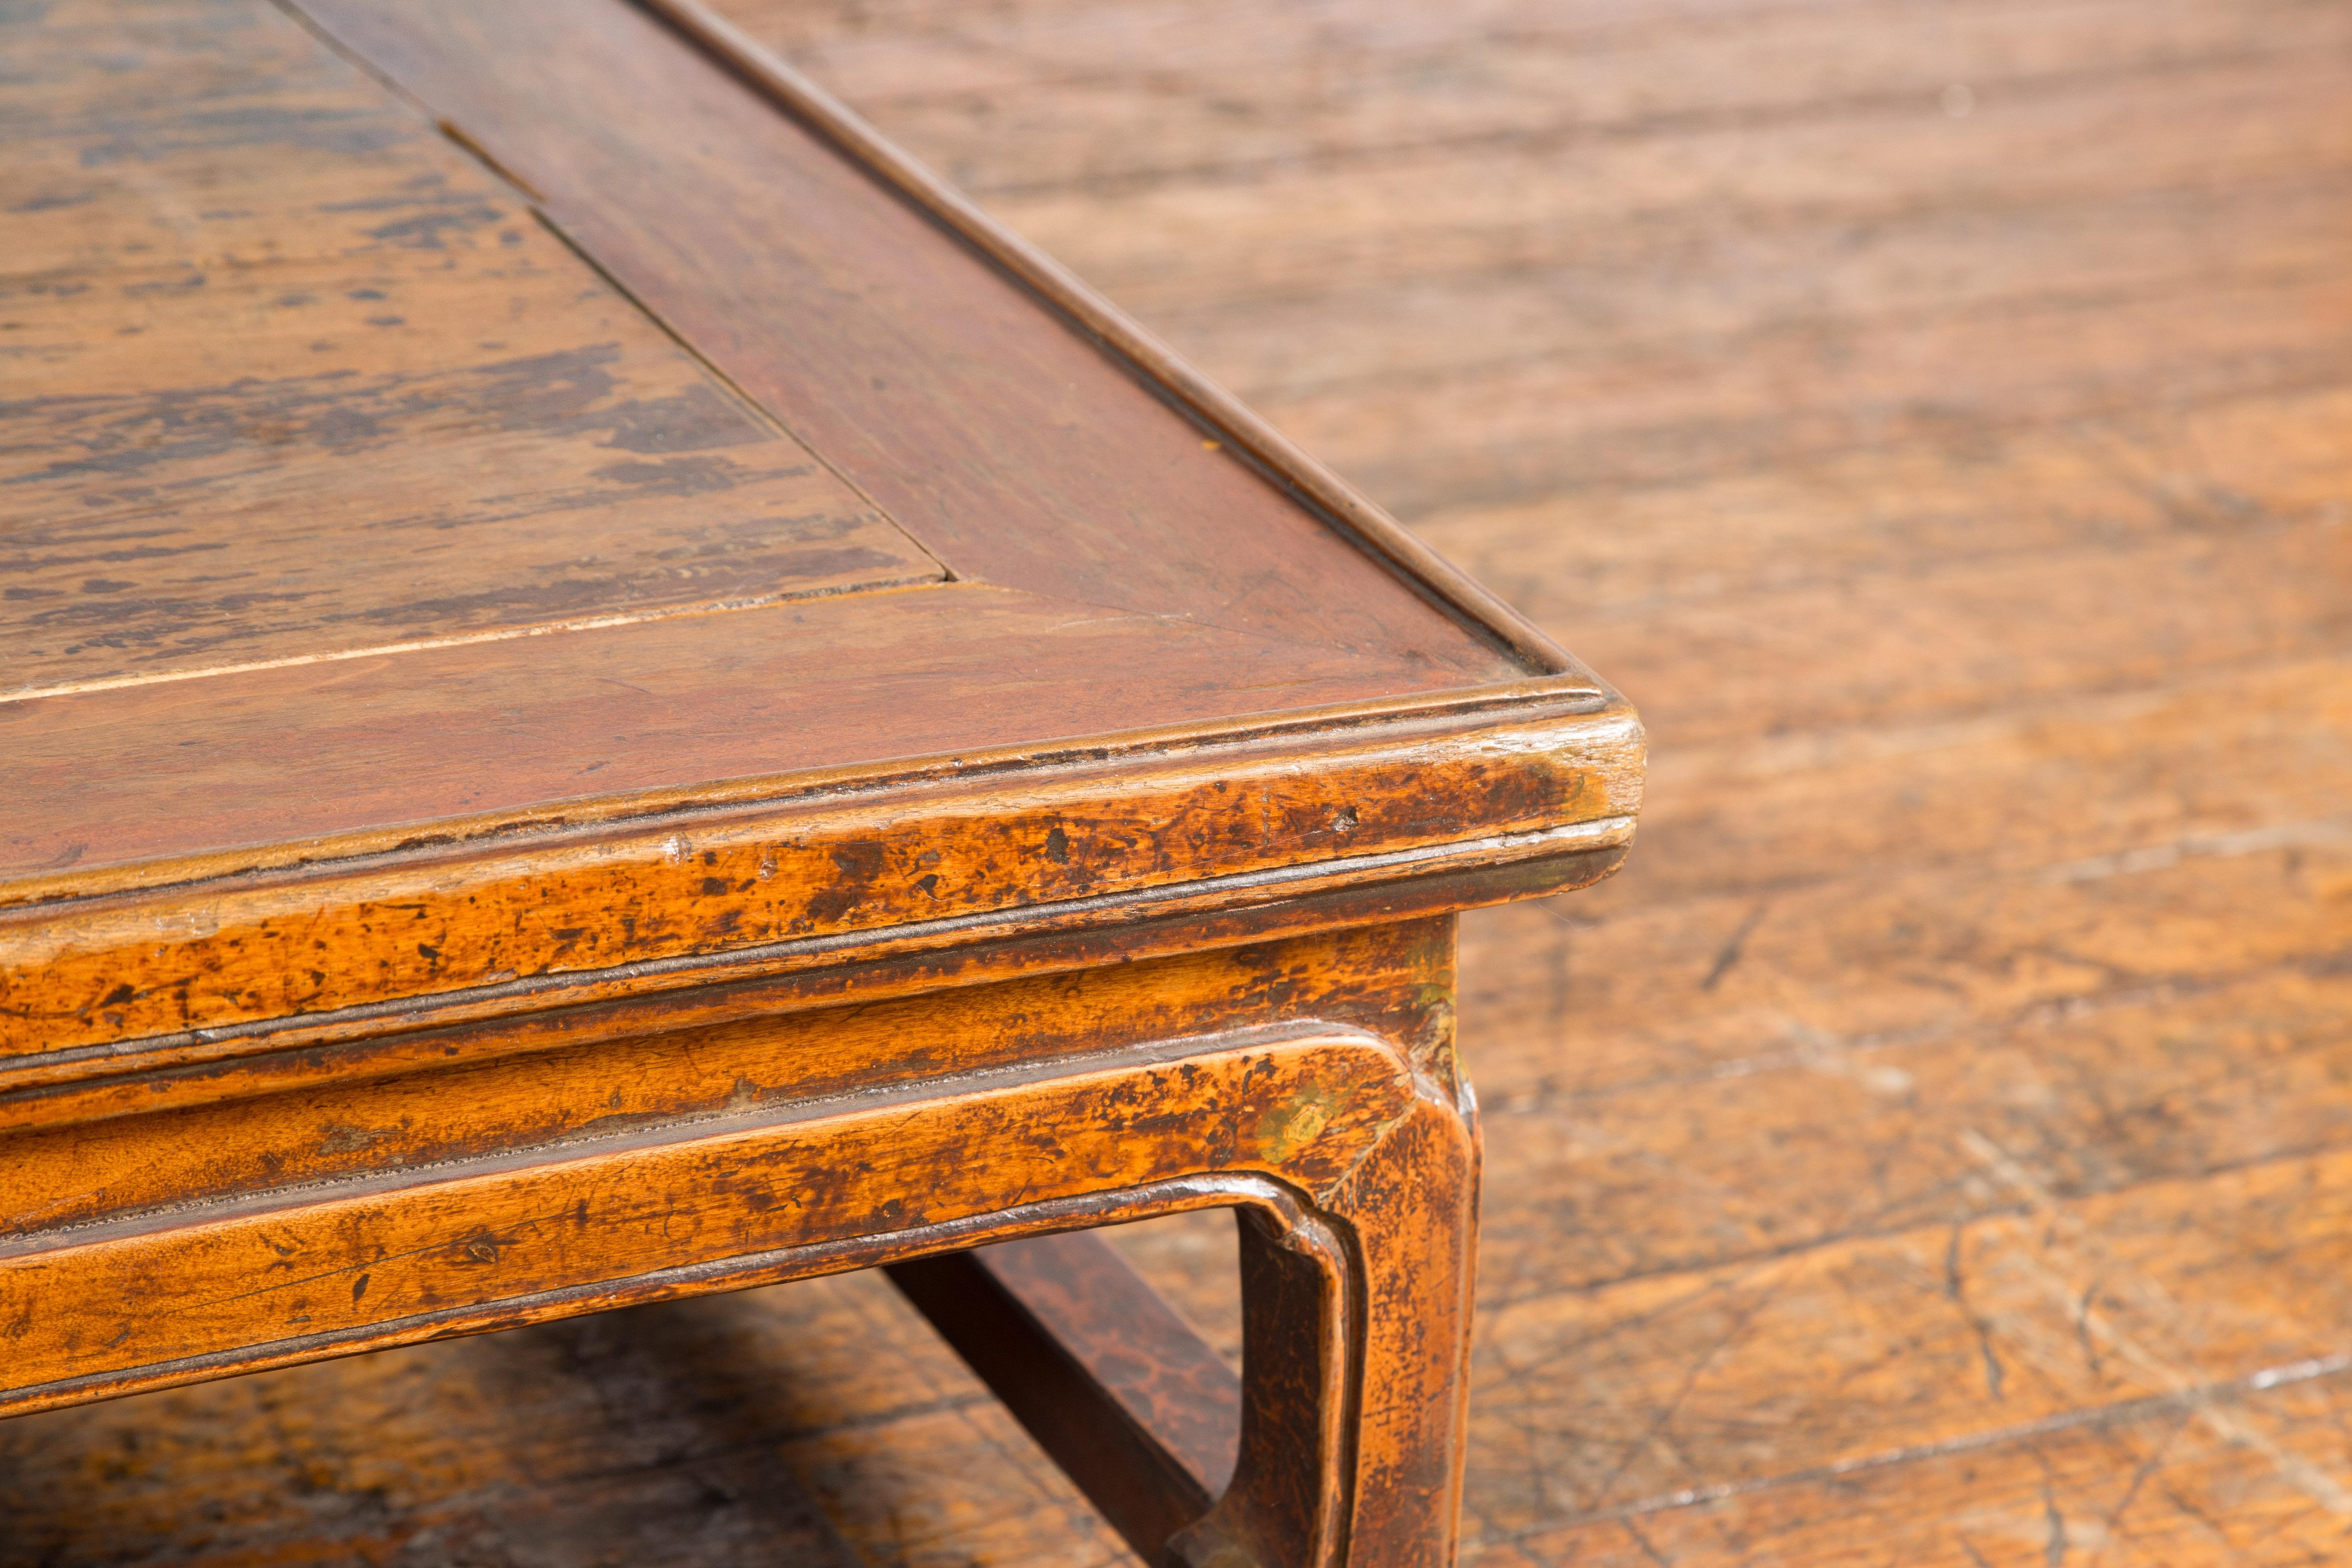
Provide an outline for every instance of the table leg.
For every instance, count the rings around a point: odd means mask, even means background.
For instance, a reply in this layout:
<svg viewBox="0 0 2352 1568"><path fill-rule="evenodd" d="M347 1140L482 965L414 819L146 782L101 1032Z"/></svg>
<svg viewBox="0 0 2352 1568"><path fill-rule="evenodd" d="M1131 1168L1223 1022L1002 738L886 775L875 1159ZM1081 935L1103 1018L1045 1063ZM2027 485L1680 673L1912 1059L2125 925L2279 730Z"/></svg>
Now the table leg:
<svg viewBox="0 0 2352 1568"><path fill-rule="evenodd" d="M1171 1560L1189 1568L1288 1568L1292 1564L1349 1564L1363 1568L1443 1568L1453 1562L1460 1505L1479 1149L1474 1115L1424 1097L1320 1205L1338 1247L1315 1246L1315 1226L1280 1227L1252 1211L1242 1226L1244 1358L1243 1431L1235 1480L1210 1514L1171 1542Z"/></svg>
<svg viewBox="0 0 2352 1568"><path fill-rule="evenodd" d="M1198 1568L1450 1563L1457 1522L1478 1149L1474 1121L1425 1095L1315 1207L1286 1205L1239 1209L1245 1369L1241 1382L1100 1238L1085 1231L1046 1236L891 1266L892 1279L1146 1561Z"/></svg>

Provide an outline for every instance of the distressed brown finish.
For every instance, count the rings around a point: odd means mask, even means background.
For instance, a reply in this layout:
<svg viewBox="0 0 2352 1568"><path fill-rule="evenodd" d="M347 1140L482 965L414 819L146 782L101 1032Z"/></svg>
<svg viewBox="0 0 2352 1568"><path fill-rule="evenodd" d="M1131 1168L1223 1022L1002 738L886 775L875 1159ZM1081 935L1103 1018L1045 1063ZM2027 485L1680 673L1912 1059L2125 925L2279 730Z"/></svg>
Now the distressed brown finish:
<svg viewBox="0 0 2352 1568"><path fill-rule="evenodd" d="M8 258L0 302L8 322L7 378L0 400L0 643L8 652L0 698L198 674L211 669L939 579L937 563L661 331L459 149L273 15L226 10L122 17L64 5L12 32ZM98 37L117 52L96 77L83 64ZM190 72L207 86L200 110L185 97Z"/></svg>
<svg viewBox="0 0 2352 1568"><path fill-rule="evenodd" d="M997 767L1008 760L1066 761L1155 741L1260 734L1292 700L1409 713L1420 706L1405 668L1176 622L1138 624L1131 616L979 586L803 602L725 616L695 616L537 638L212 677L219 717L178 682L0 705L20 797L39 808L7 824L7 904L79 887L134 887L310 860L646 815L666 806L732 805L853 782ZM1209 709L1235 668L1264 678L1239 697L1252 721ZM1536 710L1589 700L1587 683L1573 679L1527 693ZM1600 752L1628 731L1622 709L1594 727ZM820 690L790 684L812 666L832 677ZM1033 738L1022 721L1043 710L1054 715ZM999 658L1010 679L982 678ZM299 759L299 795L286 779Z"/></svg>
<svg viewBox="0 0 2352 1568"><path fill-rule="evenodd" d="M328 2L310 8L320 24L486 149L618 278L965 576L1075 600L1342 647L1395 649L1443 684L1491 679L1514 669L1491 646L1496 636L1432 615L1412 589L1165 407L1163 390L1128 374L1075 331L1046 330L1035 296L940 236L930 220L715 60L702 57L645 9L608 5L583 16L545 0L490 9L425 5L387 10ZM589 107L626 96L665 110L614 122ZM824 299L822 319L779 321L776 300ZM756 180L771 199L752 205L733 198Z"/></svg>
<svg viewBox="0 0 2352 1568"><path fill-rule="evenodd" d="M722 974L709 984L646 999L590 986L582 996L552 987L553 1006L519 1013L515 1004L551 994L533 986L503 987L449 1009L397 1009L389 1014L360 1010L319 1025L299 1020L260 1037L225 1031L224 1050L156 1051L143 1071L105 1072L130 1053L93 1053L77 1076L17 1089L0 1100L7 1126L52 1127L398 1075L406 1071L541 1053L643 1033L649 1019L667 1030L733 1023L845 999L875 1001L1021 976L1059 974L1206 948L1226 948L1365 923L1391 924L1498 898L1533 899L1591 884L1618 869L1625 851L1606 849L1521 862L1496 870L1472 858L1447 870L1411 865L1404 879L1349 888L1260 886L1255 899L1208 915L1131 910L1051 938L1014 937L946 948L921 943L854 965L748 965L744 977ZM1444 1078L1452 1068L1419 1053L1421 1069Z"/></svg>
<svg viewBox="0 0 2352 1568"><path fill-rule="evenodd" d="M2346 11L2294 3L1416 5L858 6L741 3L739 17L1343 467L1640 697L1659 746L1640 856L1597 895L1465 920L1464 1047L1482 1092L1488 1155L1466 1549L1496 1563L2030 1565L2336 1562L2346 1555L2346 1094L2347 437ZM1085 1563L1049 1525L1010 1540L972 1521L904 1552ZM886 1561L898 1550L867 1511L916 1489L874 1470L834 1511ZM1008 1513L1053 1495L1003 1466L993 1498ZM939 1465L979 1464L976 1436Z"/></svg>
<svg viewBox="0 0 2352 1568"><path fill-rule="evenodd" d="M351 1171L342 1182L286 1181L235 1196L235 1183L167 1182L204 1200L142 1210L119 1193L110 1215L37 1225L0 1248L0 1289L12 1350L6 1406L16 1411L674 1296L817 1274L1030 1231L1224 1205L1255 1212L1254 1242L1296 1279L1249 1294L1275 1351L1248 1361L1238 1479L1186 1549L1199 1562L1236 1542L1262 1561L1442 1560L1451 1549L1475 1136L1451 1096L1450 919L1420 927L1178 961L1221 975L1250 1025L1200 1036L1064 984L913 1013L822 1012L772 1025L803 1036L771 1055L797 1064L828 1029L877 1027L902 1054L895 1065L866 1048L854 1094L802 1083L764 1097L751 1087L759 1061L714 1039L631 1038L602 1051L593 1080L539 1075L527 1108L449 1071L363 1086L358 1111L310 1098L293 1114L325 1120L315 1147ZM387 1150L423 1103L467 1124L462 1146L423 1158ZM226 1152L223 1139L133 1116L118 1148ZM1079 1049L1003 1040L1006 1016L1056 1020ZM588 1105L616 1075L644 1087L661 1110ZM1188 1024L1218 1022L1146 972L1134 983ZM1366 1439L1349 1415L1369 1399L1414 1413ZM1353 1001L1386 1035L1320 1021ZM538 1107L568 1105L572 1131L530 1124ZM266 1129L267 1108L247 1104L242 1128ZM715 1079L732 1070L733 1093L714 1106Z"/></svg>
<svg viewBox="0 0 2352 1568"><path fill-rule="evenodd" d="M1059 1393L1017 1399L1142 1549L1201 1567L1449 1563L1459 1513L1478 1137L1452 1041L1454 911L1595 882L1622 860L1640 804L1643 734L1630 708L1554 646L1105 305L696 6L121 6L88 0L8 19L27 155L7 174L17 214L63 214L6 279L13 358L0 499L12 584L0 628L0 785L10 804L0 856L0 1413L25 1414L370 1351L892 1263L922 1279L986 1276L1040 1304L950 1326L976 1357L1045 1358ZM1034 1237L1213 1207L1241 1213L1247 1350L1239 1382L1094 1244ZM1101 1313L1017 1262L1086 1257L1151 1333L1114 1345ZM1197 1409L1144 1396L1182 1384L1223 1402L1213 1438ZM1106 1418L1120 1440L1081 1449L1055 1421ZM1007 1264L941 1257L1008 1241Z"/></svg>
<svg viewBox="0 0 2352 1568"><path fill-rule="evenodd" d="M1463 1048L1478 1079L1487 1142L1465 1558L1511 1567L2196 1568L2342 1562L2352 1427L2348 894L2352 665L2344 658L2352 402L2344 386L2347 10L2286 0L1710 0L1706 4L1003 0L733 0L742 21L1348 469L1634 692L1660 740L1640 853L1601 890L1464 919ZM74 1562L349 1562L355 1556L1098 1567L1123 1549L1007 1415L879 1279L863 1273L82 1407L0 1426L14 1536ZM1105 1231L1233 1355L1230 1221L1221 1214Z"/></svg>
<svg viewBox="0 0 2352 1568"><path fill-rule="evenodd" d="M0 914L10 932L0 1048L37 1069L63 1052L71 1077L91 1069L69 1047L160 1037L569 973L593 978L649 960L692 959L822 937L836 963L866 933L1019 910L1042 925L1064 904L1392 855L1432 857L1486 839L1492 861L1622 845L1629 835L1638 781L1639 731L1622 713L1509 730L1379 726L1360 739L1328 731L1309 740L1318 768L1301 771L1302 747L1279 739L1221 747L1176 762L1125 746L1134 762L1040 767L1025 788L982 766L858 790L855 777L794 790L805 799L533 835L510 849L410 853L341 872L328 868L168 889L115 901L68 925L41 904Z"/></svg>
<svg viewBox="0 0 2352 1568"><path fill-rule="evenodd" d="M7 1142L16 1234L166 1207L189 1190L226 1196L478 1156L499 1150L630 1134L679 1121L833 1099L877 1079L952 1078L1082 1058L1113 1037L1173 1038L1253 1027L1272 1018L1316 1018L1394 1035L1417 1070L1444 1081L1453 1069L1443 1028L1427 1016L1426 998L1452 987L1451 947L1445 933L1421 921L1111 964L1063 963L1053 973L941 989L938 974L895 985L866 979L846 995L795 996L779 986L750 998L695 994L540 1019L542 1038L521 1043L452 1027L407 1037L399 1054L299 1052L296 1062L259 1062L207 1101L166 1112L171 1085L145 1076L131 1080L132 1093L93 1110L58 1097L26 1097L13 1107L29 1125ZM982 965L981 981L1013 966L1001 959ZM625 1072L613 1059L620 1045L629 1047Z"/></svg>
<svg viewBox="0 0 2352 1568"><path fill-rule="evenodd" d="M726 1258L711 1274L781 1278L818 1271L793 1253L841 1268L835 1253L865 1246L866 1260L958 1237L958 1226L1039 1204L1108 1218L1139 1188L1237 1173L1276 1176L1329 1204L1349 1171L1409 1114L1413 1090L1402 1063L1376 1039L1276 1029L1219 1040L1108 1048L1069 1064L1008 1074L984 1086L921 1079L852 1109L738 1113L557 1145L525 1161L504 1150L445 1164L423 1181L398 1165L314 1195L286 1192L207 1205L201 1217L152 1214L9 1244L0 1253L0 1291L11 1333L10 1408L39 1408L89 1391L117 1392L319 1354L530 1320L550 1297L570 1310L666 1289L680 1272Z"/></svg>
<svg viewBox="0 0 2352 1568"><path fill-rule="evenodd" d="M200 692L171 681L0 705L22 808L6 823L0 898L12 901L279 863L365 853L437 834L478 835L776 792L782 775L899 759L949 759L1149 726L1214 727L1233 717L1555 679L1556 696L1594 689L1546 642L1448 575L1419 586L1395 569L1437 568L1335 480L1316 481L1349 515L1308 510L1236 449L1252 432L1184 420L1137 382L1150 368L1105 356L1038 299L961 247L690 46L618 4L543 26L503 12L467 18L413 7L352 23L394 32L360 40L465 137L530 185L530 195L478 169L456 169L502 212L540 211L709 363L918 537L931 539L958 581L920 594L862 595L530 639L212 673ZM366 573L299 588L338 626L375 616L415 641L640 616L642 595L598 556L519 596L407 611ZM362 84L285 18L226 4L151 19L163 55L189 32L215 54L251 47L297 67L237 78L263 161L306 127L352 117L266 100L315 78L347 99ZM708 592L686 574L658 610L747 604L782 593L759 550L732 560L709 498L686 493L660 516L646 570L683 550L735 576ZM288 424L229 409L186 455L226 527L268 499L267 450ZM465 27L514 24L531 33L511 68L536 58L572 84L526 107L523 75L488 91ZM436 361L423 325L347 388L356 404L321 437L371 418L388 390L365 376L457 374L481 353L462 331L458 368ZM617 130L564 121L601 90L646 104L614 166L528 168L533 156L585 156ZM179 302L184 337L243 354L238 275ZM354 145L401 134L436 167L459 156L390 100L368 103ZM289 633L294 641L219 656L249 663L366 652L382 639ZM109 32L64 8L31 25L65 60ZM62 120L102 162L140 141L99 114ZM566 439L639 441L623 417L607 437L589 410L549 414ZM529 224L517 230L614 310L613 290ZM707 168L677 131L713 113L732 136ZM635 483L687 485L627 455L594 464ZM54 397L25 400L28 430L74 414ZM401 533L405 508L361 531L372 547ZM327 450L362 485L371 447ZM256 244L251 213L229 217L228 244ZM355 565L342 551L305 563L313 575ZM133 204L119 180L86 205ZM223 395L263 398L277 372ZM277 548L240 523L240 550ZM541 587L558 608L521 615ZM909 581L878 566L855 582ZM779 299L824 300L779 316ZM240 612L236 638L268 619ZM512 541L528 572L530 527ZM425 513L436 534L463 521Z"/></svg>

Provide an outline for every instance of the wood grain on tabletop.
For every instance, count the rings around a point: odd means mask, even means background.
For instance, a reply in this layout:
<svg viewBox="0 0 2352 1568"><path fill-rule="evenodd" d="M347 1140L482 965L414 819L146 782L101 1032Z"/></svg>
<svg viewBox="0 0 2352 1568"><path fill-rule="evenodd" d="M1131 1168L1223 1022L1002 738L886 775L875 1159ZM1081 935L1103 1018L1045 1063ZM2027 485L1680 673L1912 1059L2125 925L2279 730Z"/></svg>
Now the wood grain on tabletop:
<svg viewBox="0 0 2352 1568"><path fill-rule="evenodd" d="M2291 1563L2341 1557L2351 1508L2352 909L2352 398L2340 242L2352 225L2352 15L2294 0L2013 3L1477 4L839 5L739 2L736 16L1312 445L1633 694L1652 728L1654 761L1642 847L1609 887L1465 921L1462 1026L1488 1139L1465 1558L1526 1563ZM520 1547L482 1499L546 1506L577 1478L621 1468L719 1563L737 1538L871 1563L1105 1562L1117 1544L875 1280L856 1278L641 1313L626 1340L575 1324L16 1422L0 1438L36 1478L123 1475L103 1516L79 1514L64 1484L17 1492L20 1535L132 1562L172 1535L300 1554ZM1121 1243L1231 1351L1225 1238L1191 1220L1122 1233ZM301 1475L317 1507L293 1519L234 1476ZM201 1415L168 1456L139 1447L143 1408ZM525 1379L554 1419L520 1422L492 1394ZM396 1405L415 1442L368 1443L369 1412ZM763 1345L755 1373L702 1345Z"/></svg>
<svg viewBox="0 0 2352 1568"><path fill-rule="evenodd" d="M66 7L13 30L8 163L0 179L11 235L0 296L8 328L0 479L9 555L0 623L8 697L563 624L935 579L939 565L794 440L754 412L540 223L499 179L273 10L184 7L118 32L110 16ZM83 64L100 28L116 36L105 71Z"/></svg>
<svg viewBox="0 0 2352 1568"><path fill-rule="evenodd" d="M375 832L555 803L1512 679L1528 672L1174 413L1028 297L641 13L614 5L544 27L519 15L321 15L425 102L405 101L266 0L212 0L129 13L85 0L12 18L11 137L26 150L0 179L11 217L0 525L11 555L0 616L13 811L0 842L0 879ZM493 143L553 222L461 143ZM590 104L672 102L617 126Z"/></svg>

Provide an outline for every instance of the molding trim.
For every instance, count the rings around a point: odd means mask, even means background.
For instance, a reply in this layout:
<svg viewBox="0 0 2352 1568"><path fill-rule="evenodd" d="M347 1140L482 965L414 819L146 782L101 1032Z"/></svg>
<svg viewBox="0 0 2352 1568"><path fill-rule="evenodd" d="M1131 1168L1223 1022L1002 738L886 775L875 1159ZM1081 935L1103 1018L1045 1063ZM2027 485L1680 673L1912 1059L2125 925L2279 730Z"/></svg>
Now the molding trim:
<svg viewBox="0 0 2352 1568"><path fill-rule="evenodd" d="M761 979L984 943L1276 906L1320 894L1622 851L1633 838L1634 819L1617 816L1551 829L1171 884L1133 893L1029 905L978 914L528 978L324 1011L71 1047L0 1060L0 1103L18 1094L169 1068L222 1063L281 1051L704 986ZM1595 879L1615 868L1614 858L1592 872Z"/></svg>

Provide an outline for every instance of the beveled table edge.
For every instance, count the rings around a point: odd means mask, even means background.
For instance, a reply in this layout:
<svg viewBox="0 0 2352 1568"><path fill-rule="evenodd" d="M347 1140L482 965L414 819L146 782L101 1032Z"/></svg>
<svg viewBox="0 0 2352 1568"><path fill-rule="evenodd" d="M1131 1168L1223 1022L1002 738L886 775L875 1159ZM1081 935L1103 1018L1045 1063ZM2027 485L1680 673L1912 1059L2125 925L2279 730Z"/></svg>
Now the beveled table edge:
<svg viewBox="0 0 2352 1568"><path fill-rule="evenodd" d="M585 823L562 823L133 888L0 911L0 992L63 1001L0 1022L0 1090L30 1090L287 1048L294 1040L381 1036L456 1018L536 1013L568 1003L1093 929L1248 909L1307 896L1627 847L1639 809L1645 741L1637 717L1606 691L1535 682L1552 690L1477 693L1417 712L1356 704L1351 721L1311 727L1297 716L1213 733L1150 731L1037 754L944 759L887 777L794 778L789 794ZM531 963L500 958L513 920L604 928L574 946L515 936ZM852 855L871 858L847 904L825 913L825 879ZM299 978L315 935L336 980L320 1006ZM935 890L921 871L944 856L951 881ZM1525 894L1457 897L1454 908Z"/></svg>
<svg viewBox="0 0 2352 1568"><path fill-rule="evenodd" d="M748 811L866 798L943 784L996 781L1086 765L1154 759L1270 741L1326 736L1353 738L1380 726L1490 714L1524 718L1553 713L1633 712L1622 697L1571 660L1569 671L1513 682L1438 689L1295 710L1272 710L1165 725L721 780L672 788L585 795L530 807L441 817L322 836L0 879L0 954L12 927L47 915L192 886L321 868L353 869L431 854L482 852L521 839L546 847L623 827L675 822L681 826Z"/></svg>

